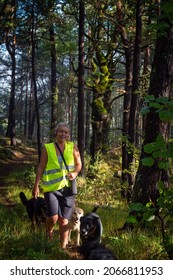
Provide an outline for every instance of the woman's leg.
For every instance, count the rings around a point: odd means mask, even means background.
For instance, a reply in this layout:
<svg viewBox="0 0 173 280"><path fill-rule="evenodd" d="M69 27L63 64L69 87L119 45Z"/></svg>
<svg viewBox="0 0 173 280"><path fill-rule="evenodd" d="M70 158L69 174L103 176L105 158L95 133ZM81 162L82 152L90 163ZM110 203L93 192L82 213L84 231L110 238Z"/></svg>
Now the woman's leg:
<svg viewBox="0 0 173 280"><path fill-rule="evenodd" d="M52 238L53 230L53 226L57 223L58 219L58 201L55 192L48 192L44 193L44 194L46 205L46 212L47 216L46 221L46 226L47 236L50 238Z"/></svg>
<svg viewBox="0 0 173 280"><path fill-rule="evenodd" d="M61 246L64 250L65 249L68 243L68 237L69 231L67 226L68 222L68 219L65 219L61 217L59 217L59 224L60 236Z"/></svg>
<svg viewBox="0 0 173 280"><path fill-rule="evenodd" d="M58 215L54 215L50 217L47 217L46 220L46 226L47 234L49 238L52 238L53 232L53 227L56 223L58 220Z"/></svg>

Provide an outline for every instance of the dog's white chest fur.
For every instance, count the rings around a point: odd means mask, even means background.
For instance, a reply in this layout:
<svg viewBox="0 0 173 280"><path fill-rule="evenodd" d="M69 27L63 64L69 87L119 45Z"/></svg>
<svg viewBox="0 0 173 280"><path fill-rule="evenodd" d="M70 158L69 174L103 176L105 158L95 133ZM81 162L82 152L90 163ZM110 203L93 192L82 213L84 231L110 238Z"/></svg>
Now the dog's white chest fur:
<svg viewBox="0 0 173 280"><path fill-rule="evenodd" d="M69 227L70 229L76 231L74 230L79 230L80 228L80 220L74 221L76 220L69 220L68 224L69 222Z"/></svg>

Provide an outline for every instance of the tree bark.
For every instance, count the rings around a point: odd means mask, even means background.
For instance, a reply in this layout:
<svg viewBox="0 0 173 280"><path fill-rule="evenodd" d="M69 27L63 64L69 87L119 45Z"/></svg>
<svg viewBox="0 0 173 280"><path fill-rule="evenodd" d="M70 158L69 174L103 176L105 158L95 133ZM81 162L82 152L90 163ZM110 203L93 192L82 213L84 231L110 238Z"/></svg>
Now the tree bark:
<svg viewBox="0 0 173 280"><path fill-rule="evenodd" d="M104 153L106 149L108 142L108 138L110 123L110 107L112 91L111 90L111 82L112 84L111 75L109 69L110 62L99 46L96 49L96 59L92 61L93 72L94 80L93 82L94 84L92 88L93 89L92 112L92 124L93 132L92 136L90 150L90 154L94 160L95 155L100 151Z"/></svg>
<svg viewBox="0 0 173 280"><path fill-rule="evenodd" d="M160 120L159 116L156 109L150 107L150 111L147 115L146 119L146 123L145 136L141 154L140 162L136 177L133 193L132 202L140 202L144 204L151 200L155 202L157 198L158 192L157 185L159 181L163 179L163 175L164 171L158 167L156 159L155 162L151 167L145 166L143 165L141 160L148 156L144 151L144 146L148 143L155 141L157 136L160 135L165 139L167 139L168 132L169 128L169 124ZM159 29L156 42L154 59L152 67L150 82L149 95L154 95L156 98L161 97L165 97L170 98L172 94L173 74L173 25L169 22L169 18L166 21L169 27L161 31ZM164 21L165 23L165 16Z"/></svg>

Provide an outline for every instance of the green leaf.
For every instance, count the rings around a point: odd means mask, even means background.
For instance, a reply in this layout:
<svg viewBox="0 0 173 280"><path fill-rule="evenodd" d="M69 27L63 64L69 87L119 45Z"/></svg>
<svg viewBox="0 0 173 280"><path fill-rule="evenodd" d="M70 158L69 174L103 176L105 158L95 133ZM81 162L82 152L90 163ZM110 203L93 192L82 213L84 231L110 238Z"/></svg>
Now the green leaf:
<svg viewBox="0 0 173 280"><path fill-rule="evenodd" d="M143 208L143 204L141 203L131 203L129 206L130 210L133 211L141 211Z"/></svg>
<svg viewBox="0 0 173 280"><path fill-rule="evenodd" d="M168 108L172 110L173 106L173 101L172 100L167 103Z"/></svg>
<svg viewBox="0 0 173 280"><path fill-rule="evenodd" d="M170 144L169 147L169 155L172 159L173 157L173 144Z"/></svg>
<svg viewBox="0 0 173 280"><path fill-rule="evenodd" d="M153 156L154 159L160 158L162 155L162 151L161 150L153 152L152 156Z"/></svg>
<svg viewBox="0 0 173 280"><path fill-rule="evenodd" d="M162 135L159 134L156 138L156 141L159 142L160 142L164 143L164 139Z"/></svg>
<svg viewBox="0 0 173 280"><path fill-rule="evenodd" d="M161 169L168 170L172 167L171 166L170 162L166 161L159 161L158 163L158 167Z"/></svg>
<svg viewBox="0 0 173 280"><path fill-rule="evenodd" d="M149 154L153 153L152 152L156 150L155 147L155 143L153 142L151 143L147 143L149 144L144 145L144 151Z"/></svg>
<svg viewBox="0 0 173 280"><path fill-rule="evenodd" d="M150 201L146 204L146 208L148 208L153 207L153 203Z"/></svg>
<svg viewBox="0 0 173 280"><path fill-rule="evenodd" d="M137 221L136 217L135 217L131 215L127 217L126 222L134 224L138 222Z"/></svg>
<svg viewBox="0 0 173 280"><path fill-rule="evenodd" d="M163 110L159 112L159 116L160 120L165 121L163 122L168 122L169 123L173 121L173 113L167 110Z"/></svg>
<svg viewBox="0 0 173 280"><path fill-rule="evenodd" d="M150 107L152 107L157 109L161 109L163 107L157 102L151 102L149 103Z"/></svg>
<svg viewBox="0 0 173 280"><path fill-rule="evenodd" d="M163 97L159 97L155 100L158 102L165 104L168 102L168 98L166 97L161 96Z"/></svg>
<svg viewBox="0 0 173 280"><path fill-rule="evenodd" d="M150 108L149 107L145 107L141 109L141 114L144 115L150 112Z"/></svg>
<svg viewBox="0 0 173 280"><path fill-rule="evenodd" d="M153 95L147 95L145 98L145 102L155 101L153 100L155 100L155 96Z"/></svg>
<svg viewBox="0 0 173 280"><path fill-rule="evenodd" d="M151 157L147 157L142 159L142 163L144 166L148 166L151 167L154 163L154 159Z"/></svg>

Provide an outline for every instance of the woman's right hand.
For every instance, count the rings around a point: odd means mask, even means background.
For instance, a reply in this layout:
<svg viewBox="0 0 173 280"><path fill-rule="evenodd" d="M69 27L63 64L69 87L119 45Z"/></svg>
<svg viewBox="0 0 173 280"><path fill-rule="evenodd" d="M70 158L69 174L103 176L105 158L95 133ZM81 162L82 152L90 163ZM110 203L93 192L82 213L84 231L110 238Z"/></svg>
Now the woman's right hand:
<svg viewBox="0 0 173 280"><path fill-rule="evenodd" d="M35 199L37 199L38 196L39 198L39 187L34 187L32 191L32 194Z"/></svg>

